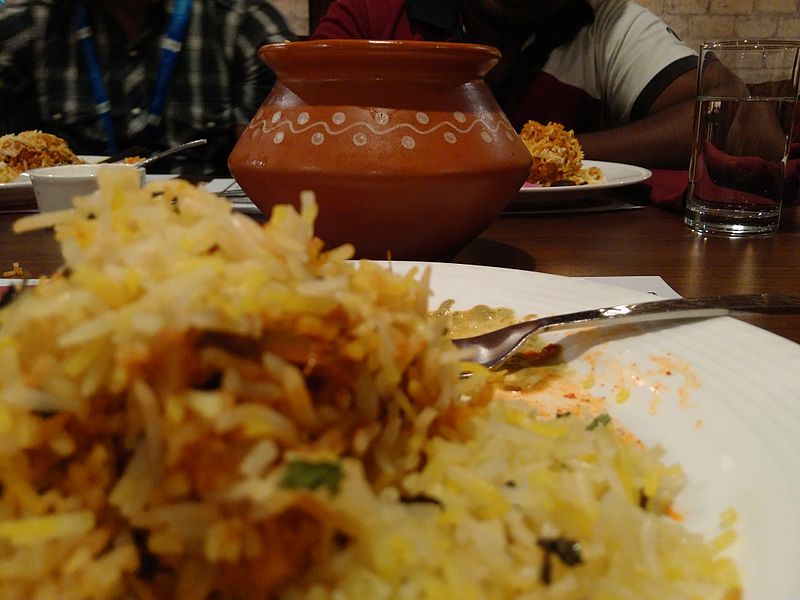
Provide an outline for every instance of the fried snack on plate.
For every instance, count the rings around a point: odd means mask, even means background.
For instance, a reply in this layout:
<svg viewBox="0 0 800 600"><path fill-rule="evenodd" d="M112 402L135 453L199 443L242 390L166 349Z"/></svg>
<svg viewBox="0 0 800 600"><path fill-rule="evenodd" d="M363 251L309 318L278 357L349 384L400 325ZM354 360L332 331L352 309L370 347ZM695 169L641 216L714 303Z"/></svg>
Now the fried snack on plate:
<svg viewBox="0 0 800 600"><path fill-rule="evenodd" d="M584 156L583 151L572 130L565 130L562 124L549 121L547 125L531 120L524 125L520 133L520 137L530 151L533 161L528 181L547 187L555 185L581 185L602 181L603 177L601 170L595 167L583 170L582 163Z"/></svg>
<svg viewBox="0 0 800 600"><path fill-rule="evenodd" d="M312 230L317 204L306 195L299 211L279 204L264 225L233 211L228 202L181 180L157 181L140 188L135 173L99 173L99 191L76 199L74 209L25 217L15 224L16 232L54 225L67 264L55 275L13 296L0 313L0 599L75 599L284 600L592 598L602 588L608 598L720 600L738 587L735 565L721 553L726 541L706 542L669 515L685 475L656 448L644 448L619 436L609 417L575 414L545 420L526 403L496 395L505 376L468 363L448 339L448 317L429 313L430 270L401 273L369 261L352 262L349 244L326 251Z"/></svg>
<svg viewBox="0 0 800 600"><path fill-rule="evenodd" d="M42 132L38 130L31 130L13 134L0 135L0 164L5 163L11 171L0 169L0 183L11 181L21 173L34 168L83 163L81 159L71 150L65 140L52 134Z"/></svg>

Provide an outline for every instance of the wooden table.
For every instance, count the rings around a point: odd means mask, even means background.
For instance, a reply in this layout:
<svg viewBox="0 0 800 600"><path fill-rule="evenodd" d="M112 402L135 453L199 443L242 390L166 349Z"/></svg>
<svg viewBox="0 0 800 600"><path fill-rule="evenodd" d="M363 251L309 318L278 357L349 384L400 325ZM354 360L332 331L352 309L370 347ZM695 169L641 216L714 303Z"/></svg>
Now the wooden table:
<svg viewBox="0 0 800 600"><path fill-rule="evenodd" d="M499 218L476 240L459 253L455 260L459 262L517 268L575 277L659 275L677 292L686 298L726 294L767 292L800 295L800 205L784 209L779 233L769 236L736 239L695 234L683 224L682 216L650 205L637 210L580 214L552 214L535 216ZM800 315L748 315L742 319L800 343Z"/></svg>
<svg viewBox="0 0 800 600"><path fill-rule="evenodd" d="M774 292L800 295L800 205L784 210L780 232L772 236L737 239L697 236L684 226L681 215L651 206L637 209L609 212L545 214L530 216L501 216L478 238L461 251L454 260L458 262L516 268L569 276L610 276L659 275L682 296L688 297L738 293ZM0 214L0 270L9 269L14 261L19 262L28 277L32 277L53 272L62 262L51 231L39 231L17 236L11 233L11 224L20 215ZM758 315L744 317L747 321L800 343L800 315Z"/></svg>

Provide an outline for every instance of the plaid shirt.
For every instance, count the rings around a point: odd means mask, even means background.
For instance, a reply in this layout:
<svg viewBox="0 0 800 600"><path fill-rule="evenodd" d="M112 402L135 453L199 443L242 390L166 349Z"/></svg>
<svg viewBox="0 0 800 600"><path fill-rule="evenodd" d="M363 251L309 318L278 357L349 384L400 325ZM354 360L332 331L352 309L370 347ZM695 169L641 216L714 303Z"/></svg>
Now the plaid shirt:
<svg viewBox="0 0 800 600"><path fill-rule="evenodd" d="M147 128L147 113L159 62L160 43L172 8L172 0L143 2L144 24L135 39L129 41L115 21L86 2L88 17L111 108L118 149L142 145L149 152L200 137L208 138L210 144L196 149L196 153L178 155L173 164L165 163L170 171L227 175L226 161L234 143L236 124L247 124L274 84L274 74L258 59L257 50L261 45L294 38L279 12L264 0L194 0L192 15L169 87L161 127L156 133ZM106 136L96 109L85 58L78 45L73 0L8 0L0 6L0 134L36 127L65 138L78 154L106 154Z"/></svg>

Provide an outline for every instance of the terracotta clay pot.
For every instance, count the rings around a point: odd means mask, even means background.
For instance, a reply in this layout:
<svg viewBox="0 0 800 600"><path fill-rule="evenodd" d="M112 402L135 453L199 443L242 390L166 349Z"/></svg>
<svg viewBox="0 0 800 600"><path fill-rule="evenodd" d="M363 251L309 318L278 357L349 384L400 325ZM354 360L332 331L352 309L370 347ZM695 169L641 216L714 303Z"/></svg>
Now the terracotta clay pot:
<svg viewBox="0 0 800 600"><path fill-rule="evenodd" d="M500 58L495 48L468 44L400 41L335 40L280 43L261 47L259 56L277 73L278 81L229 156L229 169L242 188L267 216L274 204L297 203L301 190L314 190L320 208L315 231L329 246L352 242L359 257L433 260L451 257L491 222L520 188L530 170L531 156L502 112L482 77Z"/></svg>

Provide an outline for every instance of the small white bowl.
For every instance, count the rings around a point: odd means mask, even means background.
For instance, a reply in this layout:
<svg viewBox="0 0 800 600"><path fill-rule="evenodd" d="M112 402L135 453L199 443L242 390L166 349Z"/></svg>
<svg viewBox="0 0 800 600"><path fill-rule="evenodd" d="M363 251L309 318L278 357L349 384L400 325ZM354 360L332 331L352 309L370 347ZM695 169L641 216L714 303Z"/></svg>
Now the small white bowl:
<svg viewBox="0 0 800 600"><path fill-rule="evenodd" d="M73 208L72 199L76 196L87 195L97 190L97 175L100 170L110 170L119 169L132 170L133 166L121 164L79 164L31 169L29 173L40 212L47 212ZM139 173L142 186L145 180L145 169L141 168L135 170Z"/></svg>

